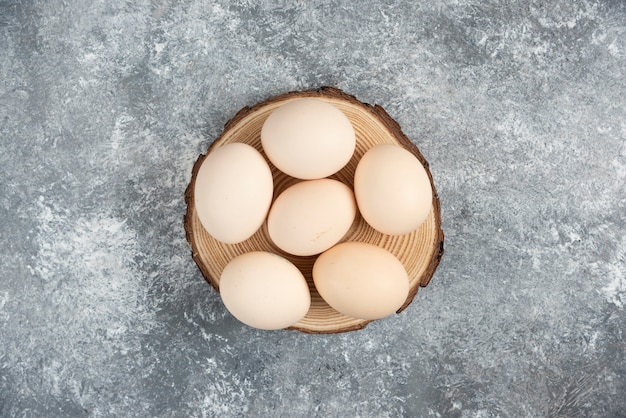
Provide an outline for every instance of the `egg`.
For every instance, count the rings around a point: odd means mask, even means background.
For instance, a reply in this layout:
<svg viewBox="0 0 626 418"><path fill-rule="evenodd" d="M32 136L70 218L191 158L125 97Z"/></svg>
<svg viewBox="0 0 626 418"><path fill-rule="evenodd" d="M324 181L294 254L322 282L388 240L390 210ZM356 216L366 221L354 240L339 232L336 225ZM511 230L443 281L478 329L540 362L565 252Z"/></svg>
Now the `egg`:
<svg viewBox="0 0 626 418"><path fill-rule="evenodd" d="M354 177L354 190L358 208L365 221L372 227L382 233L392 235L401 235L411 232L419 227L427 218L431 209L433 195L429 177L425 169L417 158L409 151L397 145L391 144L380 144L369 149L362 157L357 166Z"/></svg>
<svg viewBox="0 0 626 418"><path fill-rule="evenodd" d="M318 254L331 247L344 237L354 221L357 211L354 195L350 188L337 180L329 179L303 181L290 187L280 194L271 207L268 217L268 232L271 239L279 248L291 254L299 256L308 256Z"/></svg>
<svg viewBox="0 0 626 418"><path fill-rule="evenodd" d="M233 244L241 242L252 236L264 222L270 207L273 195L273 180L270 167L259 151L249 145L241 143L230 143L215 149L205 157L196 175L194 190L195 209L200 222L206 231L217 240L227 244Z"/></svg>
<svg viewBox="0 0 626 418"><path fill-rule="evenodd" d="M288 260L280 256L269 252L259 251L254 251L237 256L228 263L221 274L219 284L219 291L223 302L228 311L241 322L252 327L267 330L272 330L286 328L300 321L307 313L310 307L310 293L306 280L298 268Z"/></svg>
<svg viewBox="0 0 626 418"><path fill-rule="evenodd" d="M356 138L354 129L348 118L340 109L325 101L314 98L298 98L280 106L271 113L262 126L261 135L262 146L270 161L280 170L293 177L301 179L319 179L329 176L338 171L348 163L354 152L356 144Z"/></svg>
<svg viewBox="0 0 626 418"><path fill-rule="evenodd" d="M409 290L409 279L406 270L401 262L392 254L388 251L375 245L361 242L344 242L333 247L320 255L315 262L312 271L315 286L320 295L332 308L345 315L356 318L368 320L380 319L393 313L399 309L407 299Z"/></svg>

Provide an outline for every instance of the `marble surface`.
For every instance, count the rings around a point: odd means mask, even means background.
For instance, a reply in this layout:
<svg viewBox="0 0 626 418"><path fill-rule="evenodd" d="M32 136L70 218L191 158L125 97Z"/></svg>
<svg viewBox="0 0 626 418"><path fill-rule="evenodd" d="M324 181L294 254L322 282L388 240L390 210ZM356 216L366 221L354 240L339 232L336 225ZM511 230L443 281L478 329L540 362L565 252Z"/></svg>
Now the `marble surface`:
<svg viewBox="0 0 626 418"><path fill-rule="evenodd" d="M3 0L0 11L0 417L202 416L211 417L492 417L551 416L626 417L626 4L609 0L522 2L486 0L282 2ZM263 332L243 326L230 316L193 263L183 229L184 193L193 163L239 108L290 90L315 88L334 85L366 102L382 105L428 158L441 199L446 253L431 283L402 314L378 321L359 332L315 337L292 331Z"/></svg>

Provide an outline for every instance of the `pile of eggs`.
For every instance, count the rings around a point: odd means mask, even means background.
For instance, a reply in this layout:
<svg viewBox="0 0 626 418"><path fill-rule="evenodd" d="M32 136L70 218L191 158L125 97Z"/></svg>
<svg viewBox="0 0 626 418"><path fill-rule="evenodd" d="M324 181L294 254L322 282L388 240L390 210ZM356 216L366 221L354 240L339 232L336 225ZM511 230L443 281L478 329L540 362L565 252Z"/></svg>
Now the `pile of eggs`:
<svg viewBox="0 0 626 418"><path fill-rule="evenodd" d="M326 303L339 312L350 317L368 320L380 319L398 310L408 298L409 277L403 264L389 251L370 243L342 241L359 213L370 226L383 234L402 235L414 231L426 220L431 209L433 195L428 175L417 157L397 144L382 144L371 147L359 160L355 171L353 188L329 177L343 168L353 157L356 144L355 131L350 121L340 109L321 99L298 98L281 105L266 118L261 131L261 144L269 162L282 172L300 181L289 187L274 199L274 186L271 168L262 154L251 146L243 143L229 143L214 149L202 162L195 178L194 191L195 210L202 226L214 239L226 244L235 244L247 240L266 222L270 240L282 251L297 256L316 256L312 272L314 286ZM252 251L233 258L222 271L219 283L220 295L228 311L241 322L259 329L282 329L293 325L306 316L311 304L310 291L304 275L293 263L278 254L264 251Z"/></svg>

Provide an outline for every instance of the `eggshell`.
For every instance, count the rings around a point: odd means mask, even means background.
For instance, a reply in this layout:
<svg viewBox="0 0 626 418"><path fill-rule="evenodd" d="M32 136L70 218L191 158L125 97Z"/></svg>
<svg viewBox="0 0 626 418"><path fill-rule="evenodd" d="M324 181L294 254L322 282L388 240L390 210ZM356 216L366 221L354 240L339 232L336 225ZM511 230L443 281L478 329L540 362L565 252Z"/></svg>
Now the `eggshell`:
<svg viewBox="0 0 626 418"><path fill-rule="evenodd" d="M280 194L271 207L268 217L268 231L271 239L279 248L293 255L304 256L318 254L336 244L347 233L355 218L357 209L353 192L348 186L336 180L330 179L319 179L300 182L290 187Z"/></svg>
<svg viewBox="0 0 626 418"><path fill-rule="evenodd" d="M413 154L398 145L390 144L381 144L373 147L364 154L357 166L354 178L354 189L359 211L367 223L375 229L385 234L394 235L401 235L411 232L419 227L427 218L431 209L433 196L430 180L423 166Z"/></svg>
<svg viewBox="0 0 626 418"><path fill-rule="evenodd" d="M196 175L194 193L195 207L199 220L208 233L221 242L232 244L246 240L254 234L264 222L270 207L273 195L273 180L270 167L259 151L249 145L241 143L230 143L215 149L206 156Z"/></svg>
<svg viewBox="0 0 626 418"><path fill-rule="evenodd" d="M359 242L344 242L333 247L320 255L314 263L312 274L316 288L323 299L333 308L343 314L351 317L370 320L383 318L397 311L407 299L409 290L409 278L403 265L394 255L382 248L371 244Z"/></svg>
<svg viewBox="0 0 626 418"><path fill-rule="evenodd" d="M269 252L256 251L237 256L228 263L221 274L219 285L220 295L228 311L241 322L252 327L268 330L279 329L291 326L303 318L308 312L310 305L310 294L308 286L304 277L297 267L285 258Z"/></svg>
<svg viewBox="0 0 626 418"><path fill-rule="evenodd" d="M356 144L356 138L354 128L343 112L331 104L322 100L314 98L301 98L290 101L274 110L263 124L261 135L262 146L269 159L278 169L291 176L302 179L317 179L326 177L338 171L347 164L354 152Z"/></svg>

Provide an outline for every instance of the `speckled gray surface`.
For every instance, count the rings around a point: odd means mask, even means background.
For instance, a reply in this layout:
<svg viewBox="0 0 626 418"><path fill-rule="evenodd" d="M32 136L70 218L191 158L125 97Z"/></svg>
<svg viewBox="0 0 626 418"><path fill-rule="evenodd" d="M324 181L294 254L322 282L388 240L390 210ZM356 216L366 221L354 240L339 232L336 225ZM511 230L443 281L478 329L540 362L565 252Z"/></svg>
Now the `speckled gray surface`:
<svg viewBox="0 0 626 418"><path fill-rule="evenodd" d="M59 416L360 417L626 416L626 5L620 1L537 2L481 1L292 2L128 1L4 1L0 6L0 417ZM194 265L183 231L184 193L193 163L238 109L287 90L314 88L330 84L385 108L428 158L441 199L447 252L432 282L402 314L376 322L360 332L315 337L288 331L262 332L234 321Z"/></svg>

